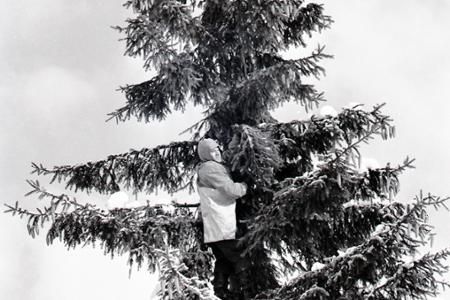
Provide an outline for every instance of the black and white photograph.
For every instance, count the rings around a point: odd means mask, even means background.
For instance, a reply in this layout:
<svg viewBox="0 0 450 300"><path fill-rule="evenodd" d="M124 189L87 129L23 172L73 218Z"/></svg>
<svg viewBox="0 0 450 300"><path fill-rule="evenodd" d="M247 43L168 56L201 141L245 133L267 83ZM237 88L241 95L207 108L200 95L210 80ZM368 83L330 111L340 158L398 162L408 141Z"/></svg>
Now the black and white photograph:
<svg viewBox="0 0 450 300"><path fill-rule="evenodd" d="M0 299L11 300L337 300L450 300L450 31L450 1L389 0L126 0L118 1L19 0L0 2L0 190L2 195L0 219Z"/></svg>

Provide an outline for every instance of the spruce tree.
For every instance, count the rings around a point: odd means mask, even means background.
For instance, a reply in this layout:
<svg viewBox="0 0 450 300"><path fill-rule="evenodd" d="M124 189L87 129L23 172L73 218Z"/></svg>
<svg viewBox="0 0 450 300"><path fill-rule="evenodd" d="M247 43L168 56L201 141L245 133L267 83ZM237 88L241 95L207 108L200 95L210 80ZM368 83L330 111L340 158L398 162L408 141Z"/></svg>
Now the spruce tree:
<svg viewBox="0 0 450 300"><path fill-rule="evenodd" d="M124 25L115 28L124 35L127 56L144 58L144 68L156 74L147 81L122 87L127 103L110 114L110 118L119 122L135 118L143 122L162 121L174 110L183 111L190 102L204 109L204 118L185 131L192 136L189 140L111 155L103 160L68 166L47 167L32 163L33 173L50 177L52 182L64 182L69 190L111 194L124 188L139 193L153 193L160 189L172 193L185 189L195 192L196 166L200 163L195 149L199 140L206 137L216 139L223 148L225 161L234 179L248 183L249 193L238 201L237 212L241 241L252 264L252 287L258 299L421 299L437 294L439 286L448 286L438 276L448 268L443 264L450 252L445 250L433 254L417 255L421 247L429 242L433 231L427 220L427 206L444 207L446 199L420 193L413 201L395 200L399 189L399 175L412 166L413 160L408 158L397 166L388 166L361 171L359 146L378 136L386 140L396 134L391 118L382 112L383 104L366 110L360 105L346 108L336 115L324 115L283 123L271 116L271 111L292 100L309 111L326 99L308 80L322 76L324 71L319 62L329 57L321 47L299 59L288 59L281 53L294 47L304 53L308 37L329 27L333 21L325 13L322 5L301 0L229 0L129 0L123 5L134 13ZM147 266L150 271L160 270L161 299L216 299L210 285L214 258L202 240L202 226L196 205L173 204L173 209L150 204L135 208L118 208L105 211L92 204L80 204L72 196L51 194L36 181L30 181L31 193L49 200L49 204L33 212L16 205L8 205L8 212L28 219L28 233L34 237L42 227L47 229L47 244L60 239L68 248L99 243L107 255L128 254L130 265Z"/></svg>

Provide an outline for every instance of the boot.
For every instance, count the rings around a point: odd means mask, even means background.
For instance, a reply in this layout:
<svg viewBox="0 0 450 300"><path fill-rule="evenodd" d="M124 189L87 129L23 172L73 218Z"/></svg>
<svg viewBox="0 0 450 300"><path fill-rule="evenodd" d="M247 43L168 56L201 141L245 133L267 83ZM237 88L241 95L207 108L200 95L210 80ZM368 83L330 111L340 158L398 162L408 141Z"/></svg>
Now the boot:
<svg viewBox="0 0 450 300"><path fill-rule="evenodd" d="M228 282L229 276L228 274L218 272L214 274L214 278L212 281L213 286L215 295L219 298L223 300L228 300L229 298Z"/></svg>

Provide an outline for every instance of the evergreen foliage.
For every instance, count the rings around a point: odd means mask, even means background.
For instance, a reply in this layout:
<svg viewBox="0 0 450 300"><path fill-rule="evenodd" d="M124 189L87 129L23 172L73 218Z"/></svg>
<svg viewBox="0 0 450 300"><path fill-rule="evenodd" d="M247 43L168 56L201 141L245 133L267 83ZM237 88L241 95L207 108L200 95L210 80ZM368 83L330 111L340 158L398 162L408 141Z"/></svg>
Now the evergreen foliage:
<svg viewBox="0 0 450 300"><path fill-rule="evenodd" d="M286 60L281 53L293 47L305 47L308 36L331 26L331 18L323 13L323 5L297 0L229 0L129 0L123 5L135 13L123 27L116 27L125 37L126 55L144 58L144 69L157 72L148 81L123 87L126 104L109 115L119 122L134 118L144 121L163 120L174 110L184 110L189 102L204 108L204 118L186 131L192 134L192 139L110 156L104 160L69 166L48 167L33 163L34 174L51 176L51 182L66 182L66 189L111 194L123 188L139 192L152 193L162 189L171 193L184 189L193 191L198 158L196 153L197 141L205 136L216 139L223 148L225 161L236 181L246 181L250 191L237 204L238 226L247 255L252 262L253 288L258 294L255 299L421 299L436 294L440 285L448 286L436 276L447 270L444 261L450 253L446 250L410 260L432 237L432 228L427 222L427 206L444 207L447 199L420 195L412 202L394 200L399 190L399 175L412 166L413 160L407 158L402 164L361 171L359 146L378 136L386 140L396 134L390 117L382 113L383 104L366 111L360 106L344 109L335 116L313 116L308 119L282 123L271 116L270 111L292 100L309 110L325 100L307 79L321 76L325 71L319 64L322 59L330 57L321 46L304 58ZM48 223L47 244L59 240L70 248L88 244L100 246L107 255L129 254L129 264L145 265L152 271L159 269L161 284L160 299L217 299L211 291L213 256L202 241L202 225L195 206L175 204L164 206L148 205L136 208L120 208L104 211L91 204L81 204L67 195L52 195L36 181L30 181L31 193L50 202L35 212L10 204L6 211L28 219L28 232L33 237ZM287 273L293 279L283 284Z"/></svg>

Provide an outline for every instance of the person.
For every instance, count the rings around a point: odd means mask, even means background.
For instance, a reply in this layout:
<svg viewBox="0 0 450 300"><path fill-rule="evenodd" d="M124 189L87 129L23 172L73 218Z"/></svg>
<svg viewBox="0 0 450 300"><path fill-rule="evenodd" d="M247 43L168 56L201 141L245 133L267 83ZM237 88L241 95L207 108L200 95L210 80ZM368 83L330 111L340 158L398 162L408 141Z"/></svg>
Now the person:
<svg viewBox="0 0 450 300"><path fill-rule="evenodd" d="M204 242L211 247L216 260L214 268L214 274L213 285L216 296L222 299L246 299L246 286L248 286L248 278L247 274L250 263L242 254L242 250L238 245L238 241L236 238L237 227L235 210L236 206L236 200L247 193L247 185L242 182L234 182L230 176L228 169L222 163L222 156L219 146L216 141L209 139L203 139L198 144L198 154L202 162L197 169L197 190L200 197L200 209L203 222L204 236Z"/></svg>

